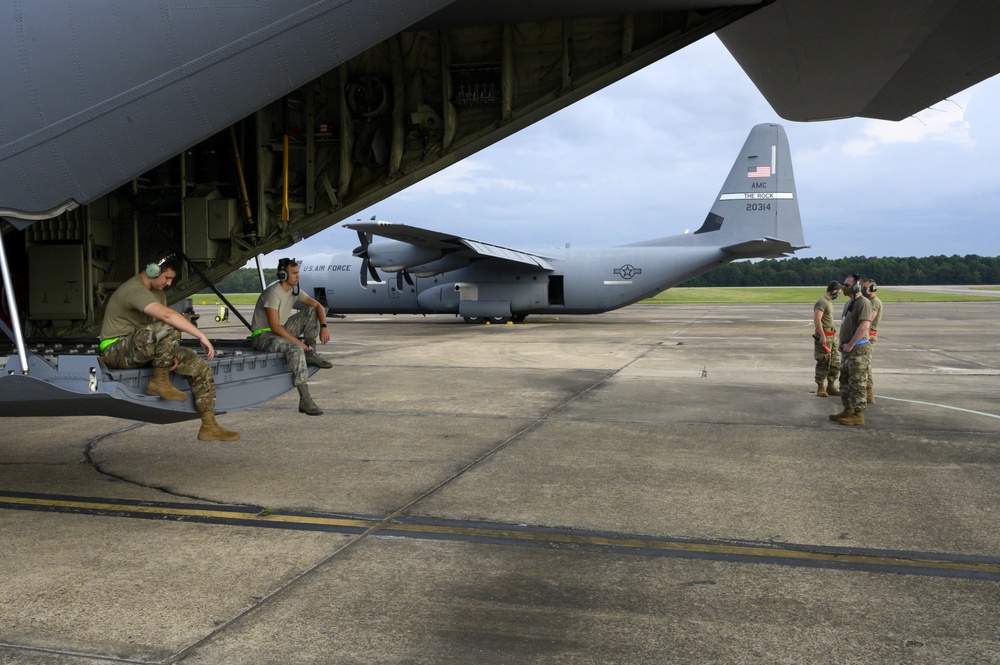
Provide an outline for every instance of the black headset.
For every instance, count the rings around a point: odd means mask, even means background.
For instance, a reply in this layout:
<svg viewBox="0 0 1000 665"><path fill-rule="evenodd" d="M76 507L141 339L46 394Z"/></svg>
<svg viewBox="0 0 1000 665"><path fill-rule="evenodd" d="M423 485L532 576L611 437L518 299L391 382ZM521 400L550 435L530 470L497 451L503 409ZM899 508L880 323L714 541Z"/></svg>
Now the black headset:
<svg viewBox="0 0 1000 665"><path fill-rule="evenodd" d="M154 279L160 276L163 270L163 266L177 260L177 255L171 252L163 255L157 261L147 264L143 273L150 279Z"/></svg>
<svg viewBox="0 0 1000 665"><path fill-rule="evenodd" d="M282 282L287 281L288 277L287 266L291 263L296 263L296 258L280 258L277 265L276 278Z"/></svg>
<svg viewBox="0 0 1000 665"><path fill-rule="evenodd" d="M860 293L862 289L862 286L860 282L860 276L857 274L852 274L849 276L853 278L853 283L851 287L853 293Z"/></svg>

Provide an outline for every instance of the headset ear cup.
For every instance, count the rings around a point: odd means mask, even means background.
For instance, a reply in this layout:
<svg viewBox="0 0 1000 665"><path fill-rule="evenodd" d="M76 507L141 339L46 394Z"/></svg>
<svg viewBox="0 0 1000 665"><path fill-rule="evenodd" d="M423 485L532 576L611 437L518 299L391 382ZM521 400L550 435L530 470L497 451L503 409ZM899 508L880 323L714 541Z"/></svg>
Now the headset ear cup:
<svg viewBox="0 0 1000 665"><path fill-rule="evenodd" d="M282 282L286 281L288 276L287 271L283 269L279 269L276 274L278 281Z"/></svg>
<svg viewBox="0 0 1000 665"><path fill-rule="evenodd" d="M145 274L148 278L153 279L157 278L162 272L161 267L156 263L151 263L146 266L145 270Z"/></svg>

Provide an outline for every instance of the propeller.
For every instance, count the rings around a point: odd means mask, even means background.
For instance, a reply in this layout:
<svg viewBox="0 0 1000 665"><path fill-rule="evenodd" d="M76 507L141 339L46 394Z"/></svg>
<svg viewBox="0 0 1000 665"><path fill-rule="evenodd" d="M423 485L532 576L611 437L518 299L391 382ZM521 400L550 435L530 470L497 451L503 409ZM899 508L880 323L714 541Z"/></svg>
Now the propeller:
<svg viewBox="0 0 1000 665"><path fill-rule="evenodd" d="M373 280L377 282L381 281L377 272L370 262L368 252L368 248L373 238L373 234L363 232L359 230L357 232L361 245L353 251L353 255L363 260L360 272L360 282L363 287L367 287L368 279L369 273Z"/></svg>
<svg viewBox="0 0 1000 665"><path fill-rule="evenodd" d="M414 283L409 273L405 270L397 271L396 276L397 290L402 290L403 286L404 278L407 285L413 286Z"/></svg>

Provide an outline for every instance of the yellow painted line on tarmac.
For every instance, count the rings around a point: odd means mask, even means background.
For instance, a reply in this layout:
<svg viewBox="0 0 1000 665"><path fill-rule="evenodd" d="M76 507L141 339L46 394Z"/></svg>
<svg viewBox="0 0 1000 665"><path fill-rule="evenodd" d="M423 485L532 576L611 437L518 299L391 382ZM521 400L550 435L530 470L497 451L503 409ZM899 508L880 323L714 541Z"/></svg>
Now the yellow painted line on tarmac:
<svg viewBox="0 0 1000 665"><path fill-rule="evenodd" d="M495 539L516 540L605 547L729 555L739 557L784 559L828 563L934 569L984 573L990 575L1000 575L1000 563L963 562L950 560L809 551L777 545L764 547L748 545L720 544L705 542L684 542L624 537L594 536L579 534L564 534L545 532L529 532L499 529L399 523L393 522L382 528L389 531L411 531Z"/></svg>
<svg viewBox="0 0 1000 665"><path fill-rule="evenodd" d="M0 493L0 508L4 508L93 513L105 516L156 517L181 520L189 518L222 524L240 523L278 528L328 530L348 529L356 532L374 529L375 535L490 542L497 544L576 547L616 552L731 560L746 562L763 561L788 565L835 567L1000 579L1000 561L992 558L983 561L967 560L954 556L886 551L882 552L833 551L829 548L810 550L807 546L776 543L767 545L672 539L644 538L626 534L619 535L500 525L475 526L468 523L389 521L370 518L252 512L248 510L105 501L82 498L21 495Z"/></svg>
<svg viewBox="0 0 1000 665"><path fill-rule="evenodd" d="M217 510L198 508L182 508L158 505L144 505L98 502L94 501L4 496L0 496L0 504L12 504L45 508L59 508L89 511L126 513L175 517L191 517L221 520L233 520L343 527L370 528L378 524L378 520L368 520L355 518L285 515L269 513L255 513L221 509Z"/></svg>

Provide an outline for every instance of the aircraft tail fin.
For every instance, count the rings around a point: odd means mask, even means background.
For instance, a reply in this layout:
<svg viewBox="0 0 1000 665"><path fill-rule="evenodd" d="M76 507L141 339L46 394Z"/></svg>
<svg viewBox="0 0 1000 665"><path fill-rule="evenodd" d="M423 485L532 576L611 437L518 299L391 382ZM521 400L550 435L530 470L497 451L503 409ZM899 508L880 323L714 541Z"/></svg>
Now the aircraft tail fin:
<svg viewBox="0 0 1000 665"><path fill-rule="evenodd" d="M700 241L696 244L709 244L719 246L735 259L757 257L766 258L779 257L805 247L788 142L783 126L775 124L759 124L752 129L703 225L692 235Z"/></svg>

